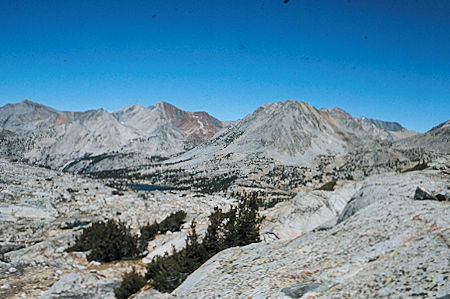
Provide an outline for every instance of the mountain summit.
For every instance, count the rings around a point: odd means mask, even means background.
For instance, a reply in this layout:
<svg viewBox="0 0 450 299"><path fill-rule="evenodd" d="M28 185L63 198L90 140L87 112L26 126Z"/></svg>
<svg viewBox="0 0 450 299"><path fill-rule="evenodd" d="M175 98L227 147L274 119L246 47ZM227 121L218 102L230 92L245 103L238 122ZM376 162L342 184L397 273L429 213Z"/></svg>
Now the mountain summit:
<svg viewBox="0 0 450 299"><path fill-rule="evenodd" d="M249 115L230 126L187 155L202 157L206 153L217 155L233 154L241 157L255 153L261 153L265 156L289 164L298 164L318 155L338 155L346 153L358 146L378 140L394 141L412 133L398 124L363 118L357 118L338 108L320 110L305 102L288 100L284 102L278 102L262 106Z"/></svg>
<svg viewBox="0 0 450 299"><path fill-rule="evenodd" d="M162 102L150 107L132 105L115 112L109 112L103 109L75 112L60 111L28 100L15 104L9 104L0 108L0 132L4 132L2 141L6 146L2 147L2 152L7 151L16 155L22 153L20 157L29 161L56 167L60 167L69 162L80 157L96 155L112 152L130 153L137 152L150 156L168 156L185 151L197 145L210 137L223 127L222 123L205 112L187 112L167 103Z"/></svg>

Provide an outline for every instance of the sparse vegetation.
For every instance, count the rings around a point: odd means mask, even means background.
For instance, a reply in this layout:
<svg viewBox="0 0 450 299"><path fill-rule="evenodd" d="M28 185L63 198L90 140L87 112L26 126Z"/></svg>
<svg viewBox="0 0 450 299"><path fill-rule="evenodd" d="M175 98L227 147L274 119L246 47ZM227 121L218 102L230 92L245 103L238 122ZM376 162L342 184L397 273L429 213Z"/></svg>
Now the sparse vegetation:
<svg viewBox="0 0 450 299"><path fill-rule="evenodd" d="M324 184L320 187L315 190L331 191L334 191L334 188L337 182L338 181L333 180L331 181L330 181Z"/></svg>
<svg viewBox="0 0 450 299"><path fill-rule="evenodd" d="M125 299L127 298L141 289L146 283L146 281L144 277L138 273L137 273L134 268L131 272L125 274L122 279L120 286L114 289L114 293L117 299Z"/></svg>
<svg viewBox="0 0 450 299"><path fill-rule="evenodd" d="M115 289L116 298L127 298L132 294L136 292L149 281L152 287L162 292L169 292L173 290L183 282L187 276L201 266L204 262L217 253L229 247L241 246L260 241L259 229L262 219L259 215L258 210L259 206L257 196L254 194L241 197L238 205L226 212L216 207L209 217L209 225L202 241L197 234L195 222L191 224L191 231L188 235L185 248L178 251L174 248L173 253L155 257L148 266L145 276L138 274L135 270L124 275L121 285ZM78 236L75 243L68 251L91 251L87 256L88 261L94 260L102 262L139 257L145 249L149 241L154 239L157 234L180 230L186 216L186 212L180 210L170 215L159 223L148 224L141 228L141 236L138 238L131 233L129 227L119 221L112 220L95 222Z"/></svg>
<svg viewBox="0 0 450 299"><path fill-rule="evenodd" d="M185 222L186 212L180 210L174 213L173 213L167 217L162 221L158 225L160 233L164 233L170 230L171 231L173 232L178 231L181 229L181 225Z"/></svg>
<svg viewBox="0 0 450 299"><path fill-rule="evenodd" d="M129 227L125 226L122 222L111 219L106 222L100 221L94 223L89 227L83 230L82 234L77 237L74 245L68 248L67 251L92 251L86 256L89 261L94 260L102 262L109 262L115 260L120 260L126 258L138 258L146 248L149 241L153 240L157 234L163 234L170 230L171 232L179 231L185 220L186 212L180 210L170 215L159 223L148 224L141 228L141 236L138 238L131 233Z"/></svg>
<svg viewBox="0 0 450 299"><path fill-rule="evenodd" d="M211 257L220 251L233 246L241 246L260 241L259 234L259 228L262 218L258 216L258 207L256 198L241 199L239 205L230 209L228 212L223 212L220 208L216 208L209 218L210 223L207 229L207 233L201 243L196 232L195 223L192 223L192 230L186 240L186 247L178 252L174 249L172 255L156 256L148 266L145 278L151 282L152 287L162 292L170 292L180 285L188 275L193 272Z"/></svg>
<svg viewBox="0 0 450 299"><path fill-rule="evenodd" d="M173 213L167 217L162 221L158 224L156 221L152 224L147 224L141 228L141 235L139 239L139 242L142 250L144 250L147 245L149 241L153 240L157 234L163 234L169 231L173 232L181 230L181 226L185 221L186 216L186 212L180 210L174 213Z"/></svg>
<svg viewBox="0 0 450 299"><path fill-rule="evenodd" d="M231 197L240 199L249 198L253 198L256 202L258 208L264 209L268 209L273 207L277 204L281 202L286 201L296 195L294 194L289 194L276 192L272 192L268 193L265 191L253 191L249 193L245 192L244 193L238 192L232 192Z"/></svg>
<svg viewBox="0 0 450 299"><path fill-rule="evenodd" d="M403 171L403 173L414 171L424 170L425 169L429 167L428 163L424 161L422 162L420 162L414 166Z"/></svg>
<svg viewBox="0 0 450 299"><path fill-rule="evenodd" d="M211 194L224 191L225 193L231 185L236 181L237 177L236 175L222 175L209 178L197 178L195 182L192 185L192 187L202 193Z"/></svg>
<svg viewBox="0 0 450 299"><path fill-rule="evenodd" d="M131 234L130 229L121 222L117 222L111 219L106 222L101 221L93 223L90 227L84 229L83 233L77 237L74 245L66 251L85 251L92 250L87 256L88 261L94 260L102 262L108 262L125 258L136 258L140 253L138 246L137 238Z"/></svg>

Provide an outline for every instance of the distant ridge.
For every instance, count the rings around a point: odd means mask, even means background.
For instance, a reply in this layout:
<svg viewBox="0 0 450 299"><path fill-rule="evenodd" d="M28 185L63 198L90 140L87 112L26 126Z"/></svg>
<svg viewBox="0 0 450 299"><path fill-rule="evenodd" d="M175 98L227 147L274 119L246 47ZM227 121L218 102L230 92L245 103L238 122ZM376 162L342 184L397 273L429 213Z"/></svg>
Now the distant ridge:
<svg viewBox="0 0 450 299"><path fill-rule="evenodd" d="M294 164L302 163L318 155L342 155L362 145L379 140L391 142L415 133L407 130L398 123L353 117L342 109L336 108L319 110L305 102L288 100L264 105L242 119L236 122L197 148L183 156L200 159L208 155L214 155L218 156L230 154L237 155L241 158L256 153L260 153L266 157L274 159L283 163Z"/></svg>
<svg viewBox="0 0 450 299"><path fill-rule="evenodd" d="M400 140L395 143L395 147L400 149L413 148L419 148L431 151L443 153L450 153L450 119L440 124L423 134L419 134L411 137Z"/></svg>
<svg viewBox="0 0 450 299"><path fill-rule="evenodd" d="M62 168L72 164L70 171L91 171L136 166L151 162L154 158L171 159L171 163L188 160L191 166L218 160L221 164L257 158L271 159L285 165L302 165L319 156L343 156L362 148L369 154L372 149L380 148L380 144L399 149L421 148L432 151L448 152L449 122L444 123L423 134L408 130L398 123L353 116L340 108L318 109L305 102L290 100L263 105L239 121L223 123L205 112L190 112L182 110L166 102L159 102L152 106L131 105L117 111L111 112L101 109L79 112L61 111L27 100L14 104L8 104L0 108L0 154L5 157L23 160L56 168ZM96 164L94 168L86 169L86 165Z"/></svg>
<svg viewBox="0 0 450 299"><path fill-rule="evenodd" d="M61 111L27 100L14 104L10 104L0 107L0 131L6 131L11 133L3 143L8 145L8 151L4 147L2 152L14 152L22 154L21 158L26 159L30 162L59 167L72 160L88 155L97 155L112 152L132 153L136 152L151 156L168 156L185 151L197 145L213 135L224 126L222 122L204 112L187 112L167 103L162 102L150 107L132 105L115 112L109 112L103 109L75 112Z"/></svg>

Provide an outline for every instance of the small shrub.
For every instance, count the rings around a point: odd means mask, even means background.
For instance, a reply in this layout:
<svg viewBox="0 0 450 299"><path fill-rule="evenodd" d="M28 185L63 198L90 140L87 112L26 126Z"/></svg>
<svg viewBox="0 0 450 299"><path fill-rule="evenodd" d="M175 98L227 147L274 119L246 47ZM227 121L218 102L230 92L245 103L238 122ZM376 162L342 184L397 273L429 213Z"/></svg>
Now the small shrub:
<svg viewBox="0 0 450 299"><path fill-rule="evenodd" d="M186 278L186 277L197 269L211 257L220 251L233 246L241 246L260 241L259 232L259 228L262 218L258 216L258 208L256 196L248 198L242 198L239 203L238 207L232 207L229 212L224 212L219 208L215 208L213 213L209 217L210 223L207 229L207 233L201 243L196 232L194 221L191 226L192 230L186 240L186 247L178 252L174 249L172 255L159 256L155 257L147 267L146 279L151 281L151 286L161 292L171 292L181 284Z"/></svg>
<svg viewBox="0 0 450 299"><path fill-rule="evenodd" d="M170 231L174 232L176 231L180 231L182 225L185 221L186 216L186 212L180 210L174 213L173 213L167 217L162 221L158 224L156 221L152 224L147 224L141 228L141 235L139 239L141 250L144 250L148 243L148 242L153 240L157 234L163 234L170 230Z"/></svg>
<svg viewBox="0 0 450 299"><path fill-rule="evenodd" d="M191 231L186 240L186 247L178 251L173 247L173 253L169 255L167 252L164 256L156 256L147 267L147 271L145 278L151 281L151 286L161 292L171 292L181 284L187 277L190 274L200 267L213 254L208 254L200 242L199 242L195 227L195 223L193 222Z"/></svg>
<svg viewBox="0 0 450 299"><path fill-rule="evenodd" d="M429 167L430 166L426 163L428 162L420 162L414 166L403 171L403 173L414 171L424 170L425 169Z"/></svg>
<svg viewBox="0 0 450 299"><path fill-rule="evenodd" d="M119 260L123 258L132 258L137 257L140 253L137 245L137 238L131 234L130 229L120 222L116 222L115 220L109 220L106 222L99 221L94 223L89 227L83 230L83 233L77 237L74 245L66 251L85 251L92 250L87 256L88 261L94 260L102 262L109 262L115 260Z"/></svg>
<svg viewBox="0 0 450 299"><path fill-rule="evenodd" d="M181 229L181 225L185 222L186 212L180 210L174 213L173 213L167 217L161 222L159 224L159 229L160 233L164 233L170 230L171 232L180 231Z"/></svg>
<svg viewBox="0 0 450 299"><path fill-rule="evenodd" d="M115 288L114 291L116 298L121 299L125 299L127 298L141 289L146 283L146 281L144 277L135 271L134 267L132 271L133 272L126 273L123 277L123 279L119 287Z"/></svg>
<svg viewBox="0 0 450 299"><path fill-rule="evenodd" d="M152 224L149 224L145 225L140 229L141 233L139 240L140 245L143 251L145 247L146 247L149 241L152 241L159 232L159 225L156 221Z"/></svg>
<svg viewBox="0 0 450 299"><path fill-rule="evenodd" d="M326 183L320 187L315 190L331 191L334 191L334 188L337 182L335 181L337 180L333 180L331 181Z"/></svg>

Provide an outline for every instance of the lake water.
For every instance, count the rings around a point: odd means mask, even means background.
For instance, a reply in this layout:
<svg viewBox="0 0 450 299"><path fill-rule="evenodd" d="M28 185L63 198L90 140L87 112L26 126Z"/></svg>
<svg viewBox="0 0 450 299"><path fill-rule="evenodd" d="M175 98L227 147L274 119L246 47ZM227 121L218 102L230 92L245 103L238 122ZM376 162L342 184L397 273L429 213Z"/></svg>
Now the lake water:
<svg viewBox="0 0 450 299"><path fill-rule="evenodd" d="M171 187L154 185L142 184L130 184L129 187L135 190L142 191L155 191L168 190L172 189Z"/></svg>

